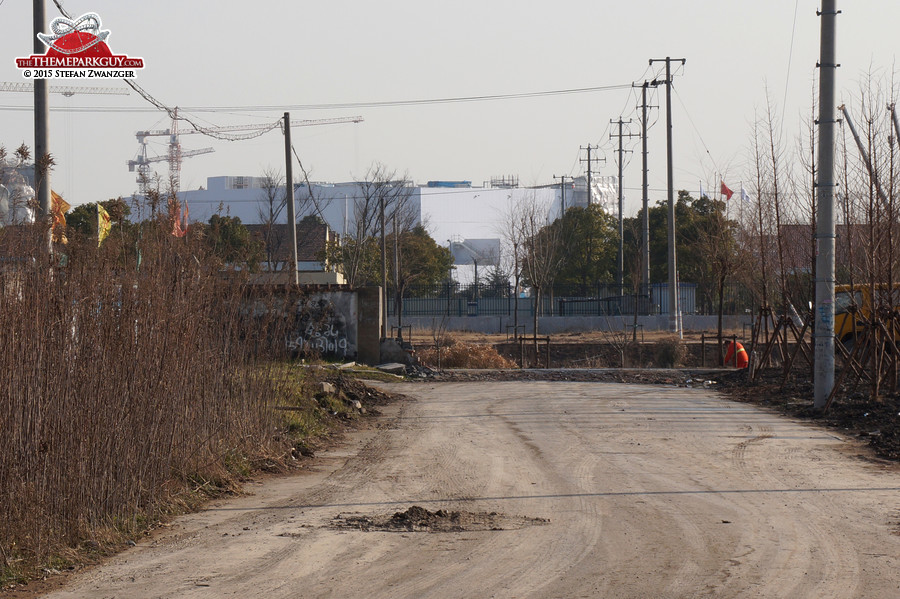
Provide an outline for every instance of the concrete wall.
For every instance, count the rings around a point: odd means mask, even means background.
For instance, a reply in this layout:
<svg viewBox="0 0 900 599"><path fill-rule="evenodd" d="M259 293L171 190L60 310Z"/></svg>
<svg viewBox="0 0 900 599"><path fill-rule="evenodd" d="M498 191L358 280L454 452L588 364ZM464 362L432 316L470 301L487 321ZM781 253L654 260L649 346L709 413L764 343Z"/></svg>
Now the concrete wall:
<svg viewBox="0 0 900 599"><path fill-rule="evenodd" d="M358 355L359 347L358 321L359 317L357 293L347 291L324 291L312 294L296 304L297 321L289 337L289 348L298 351L311 351L341 359L353 359Z"/></svg>
<svg viewBox="0 0 900 599"><path fill-rule="evenodd" d="M380 363L382 311L381 296L381 287L365 287L354 292L358 295L358 348L357 361L364 364L375 365Z"/></svg>
<svg viewBox="0 0 900 599"><path fill-rule="evenodd" d="M513 330L513 318L508 316L438 317L403 317L403 325L411 325L415 329L429 331L445 326L446 330L504 334ZM614 331L631 330L634 320L632 316L615 317L574 316L566 317L552 316L554 317L539 317L539 335L549 335L570 332L581 332L597 330ZM695 331L715 331L717 327L717 316L684 315L682 319L684 330ZM667 315L659 316L639 316L637 323L646 331L669 331L669 320ZM740 329L745 325L749 327L752 321L750 316L724 316L723 327L727 329ZM533 319L520 317L519 326L524 325L526 333L531 334L533 330ZM389 317L389 327L396 324L396 317Z"/></svg>

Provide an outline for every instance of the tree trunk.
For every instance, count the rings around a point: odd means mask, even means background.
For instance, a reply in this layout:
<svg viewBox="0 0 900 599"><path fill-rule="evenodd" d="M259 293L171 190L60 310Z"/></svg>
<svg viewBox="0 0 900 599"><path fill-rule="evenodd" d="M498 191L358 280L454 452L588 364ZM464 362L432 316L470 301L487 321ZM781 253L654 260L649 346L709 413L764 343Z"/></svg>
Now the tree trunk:
<svg viewBox="0 0 900 599"><path fill-rule="evenodd" d="M724 301L724 295L725 277L720 275L718 283L718 297L717 320L718 350L718 357L719 367L724 366L723 361L724 356L722 352L723 348L723 323Z"/></svg>

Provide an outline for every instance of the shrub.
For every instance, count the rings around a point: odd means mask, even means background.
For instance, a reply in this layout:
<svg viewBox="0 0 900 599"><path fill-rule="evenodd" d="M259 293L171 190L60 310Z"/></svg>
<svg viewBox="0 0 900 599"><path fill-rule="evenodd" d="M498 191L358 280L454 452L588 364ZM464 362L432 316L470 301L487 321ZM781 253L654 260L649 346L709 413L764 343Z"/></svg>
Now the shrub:
<svg viewBox="0 0 900 599"><path fill-rule="evenodd" d="M446 339L450 342L435 348L429 348L417 351L418 356L423 364L433 368L465 368L480 369L503 368L515 368L516 364L500 355L494 347L488 345L472 344L457 341L448 335Z"/></svg>
<svg viewBox="0 0 900 599"><path fill-rule="evenodd" d="M683 363L686 355L686 346L678 336L672 335L661 339L656 342L654 346L654 360L657 367L664 368L672 368L677 367Z"/></svg>
<svg viewBox="0 0 900 599"><path fill-rule="evenodd" d="M199 485L204 487L244 475L255 458L289 452L272 407L282 398L268 359L276 347L247 333L268 323L246 319L240 282L223 280L216 264L198 239L171 237L171 227L151 221L141 224L142 235L135 241L112 235L98 249L96 240L74 236L63 250L69 259L64 269L52 263L46 249L46 230L39 226L0 229L0 256L6 258L0 276L0 369L5 375L0 401L0 578L14 578L109 529L128 531L140 527L124 524L153 520L169 499ZM275 326L272 339L284 339Z"/></svg>

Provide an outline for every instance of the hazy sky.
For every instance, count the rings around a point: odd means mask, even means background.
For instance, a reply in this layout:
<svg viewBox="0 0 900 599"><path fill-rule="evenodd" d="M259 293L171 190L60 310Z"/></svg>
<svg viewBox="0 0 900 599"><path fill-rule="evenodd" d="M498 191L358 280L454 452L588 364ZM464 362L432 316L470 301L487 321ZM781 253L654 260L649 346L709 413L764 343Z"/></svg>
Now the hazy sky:
<svg viewBox="0 0 900 599"><path fill-rule="evenodd" d="M749 181L747 159L753 120L765 109L766 93L783 117L785 138L794 139L811 105L819 40L818 0L575 1L487 0L441 3L418 0L299 2L207 0L65 0L63 6L74 15L99 12L113 52L146 60L137 82L167 106L193 107L192 117L213 125L271 122L290 109L292 120L362 115L366 122L293 129L294 143L314 181L340 181L360 177L375 160L421 183L436 179L482 182L499 175L516 175L522 184L552 184L554 175L580 175L586 170L578 147L598 143L607 163L594 166L604 175L616 174L615 141L610 139L610 119L633 119L630 132L639 133L639 91L625 86L661 75L663 64L648 65L649 58L686 58L686 65L677 67L673 95L676 188L718 187L717 171L736 192L742 179ZM130 194L137 186L125 163L137 154L136 130L168 128L169 120L138 96L51 96L51 150L57 161L52 187L74 204ZM843 13L838 20L839 101L851 102L868 71L889 80L899 48L900 1L858 0L838 3ZM184 149L214 147L216 152L184 160L182 189L195 189L216 175L260 175L267 169L283 169L283 138L277 130L251 141L225 142L190 134L182 139ZM0 81L23 81L13 59L32 53L31 1L0 0ZM0 92L0 141L10 149L33 142L32 118L29 94ZM650 142L651 202L666 197L664 87L652 99ZM485 101L327 108L334 103L375 103L547 92L611 86L610 90ZM640 142L636 136L627 142L626 213L633 213L640 205ZM153 152L165 154L165 138L154 138ZM48 0L48 20L60 13ZM94 81L50 83L95 85Z"/></svg>

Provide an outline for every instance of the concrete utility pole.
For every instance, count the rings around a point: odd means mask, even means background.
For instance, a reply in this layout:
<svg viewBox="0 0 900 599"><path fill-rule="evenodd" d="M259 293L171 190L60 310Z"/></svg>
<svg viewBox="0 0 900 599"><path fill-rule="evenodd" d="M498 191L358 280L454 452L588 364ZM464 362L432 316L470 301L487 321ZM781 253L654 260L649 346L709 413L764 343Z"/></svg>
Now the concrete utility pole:
<svg viewBox="0 0 900 599"><path fill-rule="evenodd" d="M51 201L50 170L47 161L49 157L49 86L46 79L34 79L34 160L35 164L34 173L36 197L43 217L47 218L51 213ZM45 5L44 0L34 0L33 7L33 48L36 55L44 53L44 45L36 35L44 32L46 21Z"/></svg>
<svg viewBox="0 0 900 599"><path fill-rule="evenodd" d="M591 153L592 149L598 149L597 145L588 144L586 147L580 147L580 149L587 149L587 159L580 159L581 162L587 162L587 205L589 206L593 204L592 189L592 163L595 161L602 161L605 165L605 158L592 158Z"/></svg>
<svg viewBox="0 0 900 599"><path fill-rule="evenodd" d="M288 278L289 282L295 286L299 285L299 275L295 205L294 191L292 169L292 157L290 116L289 112L285 112L283 116L283 120L285 143L285 163L286 185L286 197L291 246L291 263L292 275Z"/></svg>
<svg viewBox="0 0 900 599"><path fill-rule="evenodd" d="M394 260L393 264L395 292L395 314L398 320L398 339L402 340L402 311L403 313L402 298L400 292L400 237L398 229L397 216L397 210L394 210L392 217L392 227L394 246Z"/></svg>
<svg viewBox="0 0 900 599"><path fill-rule="evenodd" d="M816 269L816 305L814 327L815 344L814 353L814 408L824 409L834 385L834 339L835 231L834 208L834 144L836 67L836 18L839 13L836 7L836 0L822 0L821 19L820 66L818 163L816 240L817 244Z"/></svg>
<svg viewBox="0 0 900 599"><path fill-rule="evenodd" d="M670 332L679 333L679 308L677 282L677 272L675 226L675 209L673 163L672 134L672 115L671 92L672 77L671 72L671 62L674 60L668 57L664 59L649 59L650 66L655 62L666 62L666 76L664 81L654 80L652 84L657 85L661 83L666 85L667 144L667 190L668 212L668 268L669 328ZM685 59L674 59L683 65L687 63Z"/></svg>
<svg viewBox="0 0 900 599"><path fill-rule="evenodd" d="M565 185L566 179L571 179L571 177L564 175L559 176L553 175L553 179L560 179L561 198L561 202L560 219L565 215L566 207L566 195L565 193L566 187Z"/></svg>
<svg viewBox="0 0 900 599"><path fill-rule="evenodd" d="M647 112L649 107L647 96L648 89L651 83L645 80L642 85L642 115L641 119L642 129L642 247L642 295L650 297L650 267L649 234L649 213L648 154L648 116Z"/></svg>
<svg viewBox="0 0 900 599"><path fill-rule="evenodd" d="M386 241L385 200L383 188L379 195L380 220L381 234L381 281L382 289L381 293L382 297L382 325L381 334L382 340L387 338L387 258Z"/></svg>
<svg viewBox="0 0 900 599"><path fill-rule="evenodd" d="M620 296L624 286L624 211L623 174L624 163L623 154L631 150L624 150L623 145L624 138L634 137L635 134L627 133L623 133L623 126L631 123L631 119L623 121L621 117L616 121L611 119L610 124L618 124L618 133L611 133L609 138L618 137L618 234L619 242L617 264L617 277L616 282Z"/></svg>

